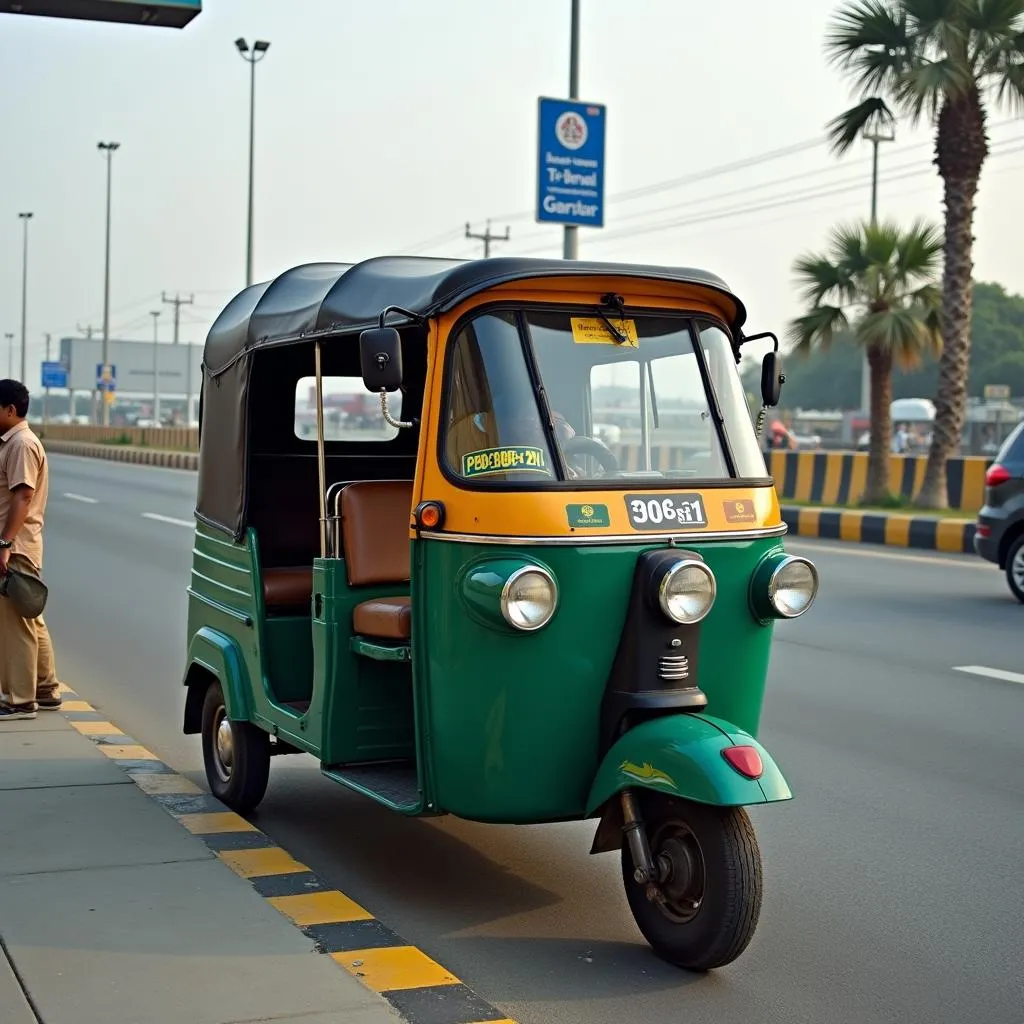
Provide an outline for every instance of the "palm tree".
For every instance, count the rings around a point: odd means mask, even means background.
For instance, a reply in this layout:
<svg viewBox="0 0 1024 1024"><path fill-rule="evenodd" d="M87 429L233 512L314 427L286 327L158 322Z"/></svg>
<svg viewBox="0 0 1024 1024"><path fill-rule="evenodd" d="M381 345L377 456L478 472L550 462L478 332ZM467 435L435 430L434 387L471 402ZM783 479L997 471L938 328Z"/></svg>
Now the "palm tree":
<svg viewBox="0 0 1024 1024"><path fill-rule="evenodd" d="M888 463L891 435L892 370L894 363L908 369L917 366L923 353L941 349L939 326L940 295L936 282L942 249L942 235L938 228L919 221L904 232L894 223L862 223L838 226L831 234L826 254L809 253L796 260L793 267L808 311L790 323L787 334L799 353L828 348L837 335L848 336L866 348L870 372L870 440L865 504L877 504L889 498Z"/></svg>
<svg viewBox="0 0 1024 1024"><path fill-rule="evenodd" d="M946 462L958 444L964 419L971 337L973 216L979 177L989 150L986 131L987 105L1007 105L1018 110L1024 107L1024 0L852 0L836 17L826 45L832 59L852 76L862 101L829 124L834 151L846 152L864 128L902 116L915 125L926 120L934 129L934 161L944 184L945 232L941 325L943 343L933 434L924 480L916 501L921 507L946 508Z"/></svg>

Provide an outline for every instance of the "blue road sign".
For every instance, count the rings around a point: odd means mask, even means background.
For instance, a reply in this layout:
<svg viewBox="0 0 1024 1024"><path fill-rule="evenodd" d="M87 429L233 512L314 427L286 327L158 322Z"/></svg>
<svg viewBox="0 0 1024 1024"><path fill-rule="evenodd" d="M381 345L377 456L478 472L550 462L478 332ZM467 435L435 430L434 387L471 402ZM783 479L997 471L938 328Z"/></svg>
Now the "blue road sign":
<svg viewBox="0 0 1024 1024"><path fill-rule="evenodd" d="M107 392L112 392L116 391L116 365L110 364L106 367L107 373L104 373L104 364L97 364L96 369L96 386L97 390Z"/></svg>
<svg viewBox="0 0 1024 1024"><path fill-rule="evenodd" d="M538 188L536 219L541 222L553 222L580 226L603 227L606 107L597 104L540 97L539 103Z"/></svg>
<svg viewBox="0 0 1024 1024"><path fill-rule="evenodd" d="M41 374L42 378L41 383L43 388L63 388L67 387L67 370L63 363L54 361L43 361Z"/></svg>

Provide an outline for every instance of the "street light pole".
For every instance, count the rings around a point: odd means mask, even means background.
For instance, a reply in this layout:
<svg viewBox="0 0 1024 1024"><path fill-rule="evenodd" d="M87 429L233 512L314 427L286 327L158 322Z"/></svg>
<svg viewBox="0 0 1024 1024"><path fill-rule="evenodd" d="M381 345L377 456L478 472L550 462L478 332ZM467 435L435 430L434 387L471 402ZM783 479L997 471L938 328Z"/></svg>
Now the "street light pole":
<svg viewBox="0 0 1024 1024"><path fill-rule="evenodd" d="M579 0L571 0L570 61L569 100L575 100L579 98ZM565 225L563 229L563 258L567 260L574 260L578 258L578 227L574 225Z"/></svg>
<svg viewBox="0 0 1024 1024"><path fill-rule="evenodd" d="M153 318L153 360L154 394L153 421L154 427L161 427L160 414L160 403L158 349L158 321L161 311L156 311L150 311L150 314Z"/></svg>
<svg viewBox="0 0 1024 1024"><path fill-rule="evenodd" d="M117 142L99 142L96 147L105 154L107 162L106 203L106 226L103 323L102 350L102 360L103 374L107 372L109 365L109 319L111 204L112 155L121 145ZM102 424L108 427L110 419L110 405L105 392L101 392L102 410Z"/></svg>
<svg viewBox="0 0 1024 1024"><path fill-rule="evenodd" d="M865 129L863 133L863 138L872 143L873 155L872 168L870 224L875 226L877 222L877 203L879 160L879 146L881 142L893 141L895 137L893 124L877 124ZM870 367L866 349L862 360L861 381L861 396L860 403L862 412L870 412Z"/></svg>
<svg viewBox="0 0 1024 1024"><path fill-rule="evenodd" d="M8 378L13 378L13 340L15 336L13 332L5 332L5 337L8 343Z"/></svg>
<svg viewBox="0 0 1024 1024"><path fill-rule="evenodd" d="M21 323L21 345L20 378L23 384L26 383L26 320L27 296L28 236L28 222L33 217L33 212L22 212L17 215L23 222L23 277Z"/></svg>
<svg viewBox="0 0 1024 1024"><path fill-rule="evenodd" d="M246 286L253 284L253 244L254 190L254 147L255 125L255 66L265 55L271 43L260 40L255 40L251 53L244 37L239 37L234 43L243 59L250 63L250 117L249 150L248 208L247 229Z"/></svg>

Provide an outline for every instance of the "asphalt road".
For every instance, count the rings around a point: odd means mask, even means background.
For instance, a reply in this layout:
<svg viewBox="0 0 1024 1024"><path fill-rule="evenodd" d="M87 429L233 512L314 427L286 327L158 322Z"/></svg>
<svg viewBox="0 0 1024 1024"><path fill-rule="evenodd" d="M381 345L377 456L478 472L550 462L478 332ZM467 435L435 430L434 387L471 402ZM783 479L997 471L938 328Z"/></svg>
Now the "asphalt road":
<svg viewBox="0 0 1024 1024"><path fill-rule="evenodd" d="M627 912L616 855L588 856L592 824L527 827L484 826L453 819L409 820L390 813L322 778L310 757L275 759L269 793L253 819L291 853L320 872L522 1024L620 1024L624 1020L697 1024L754 1019L760 1022L928 1022L1018 1024L1024 1020L1024 684L955 670L964 666L1024 673L1024 607L1012 599L998 570L973 558L795 541L788 546L815 558L823 580L818 602L804 618L778 627L761 738L778 759L797 794L792 802L752 810L765 861L766 897L758 933L745 955L727 968L700 977L673 969L653 958ZM170 764L201 780L199 740L180 735L187 585L195 476L184 472L54 456L45 548L51 624L61 676Z"/></svg>

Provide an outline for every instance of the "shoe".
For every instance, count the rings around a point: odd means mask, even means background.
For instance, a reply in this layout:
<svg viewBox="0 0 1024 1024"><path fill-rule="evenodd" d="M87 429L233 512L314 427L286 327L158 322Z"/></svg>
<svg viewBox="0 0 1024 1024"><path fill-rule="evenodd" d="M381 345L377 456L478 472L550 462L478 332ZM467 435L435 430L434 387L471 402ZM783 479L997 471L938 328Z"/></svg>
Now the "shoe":
<svg viewBox="0 0 1024 1024"><path fill-rule="evenodd" d="M20 720L34 720L37 716L36 710L22 705L4 705L0 707L0 722Z"/></svg>
<svg viewBox="0 0 1024 1024"><path fill-rule="evenodd" d="M37 698L37 707L39 711L44 711L59 710L62 706L62 698L58 696L53 698Z"/></svg>

